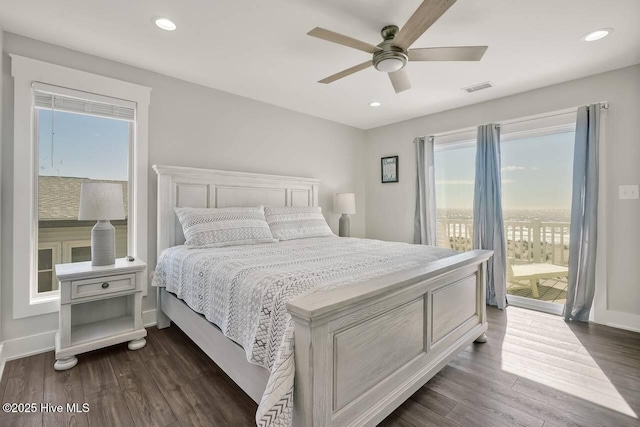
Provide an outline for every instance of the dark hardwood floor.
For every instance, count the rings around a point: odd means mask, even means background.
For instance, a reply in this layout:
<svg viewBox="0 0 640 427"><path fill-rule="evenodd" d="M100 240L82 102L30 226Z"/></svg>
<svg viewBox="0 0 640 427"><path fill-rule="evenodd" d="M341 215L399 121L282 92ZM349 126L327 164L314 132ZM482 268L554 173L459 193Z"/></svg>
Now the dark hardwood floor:
<svg viewBox="0 0 640 427"><path fill-rule="evenodd" d="M565 324L560 317L509 307L505 312L489 308L489 343L471 345L383 422L384 426L410 427L427 426L441 427L454 426L640 426L640 334L595 325ZM0 426L254 426L255 404L202 352L176 326L164 330L150 328L146 347L134 353L122 345L79 356L79 365L69 371L55 372L53 352L8 362L0 386L2 402L42 402L65 405L69 402L89 403L89 413L42 413L18 415L0 414Z"/></svg>

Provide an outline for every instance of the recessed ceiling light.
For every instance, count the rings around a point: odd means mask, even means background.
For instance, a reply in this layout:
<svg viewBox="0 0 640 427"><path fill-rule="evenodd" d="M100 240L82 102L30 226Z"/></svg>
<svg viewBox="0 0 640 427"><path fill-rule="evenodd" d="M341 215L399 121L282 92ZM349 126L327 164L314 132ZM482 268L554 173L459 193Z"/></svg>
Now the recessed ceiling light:
<svg viewBox="0 0 640 427"><path fill-rule="evenodd" d="M174 31L176 28L176 24L169 19L164 17L155 17L154 20L155 25L159 27L160 29L168 31Z"/></svg>
<svg viewBox="0 0 640 427"><path fill-rule="evenodd" d="M374 107L378 107L382 105L381 102L375 101L369 103L369 106Z"/></svg>
<svg viewBox="0 0 640 427"><path fill-rule="evenodd" d="M613 30L612 28L603 28L591 32L587 34L583 37L583 40L589 42L598 40L602 39L607 36L614 31Z"/></svg>

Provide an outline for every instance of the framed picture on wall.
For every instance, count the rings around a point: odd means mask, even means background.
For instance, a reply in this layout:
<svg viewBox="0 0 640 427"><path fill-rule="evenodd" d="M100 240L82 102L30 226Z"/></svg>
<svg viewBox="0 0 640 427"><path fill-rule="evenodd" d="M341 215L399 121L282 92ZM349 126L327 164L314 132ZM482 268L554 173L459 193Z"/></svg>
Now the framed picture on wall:
<svg viewBox="0 0 640 427"><path fill-rule="evenodd" d="M382 157L381 160L381 183L394 183L398 182L398 156Z"/></svg>

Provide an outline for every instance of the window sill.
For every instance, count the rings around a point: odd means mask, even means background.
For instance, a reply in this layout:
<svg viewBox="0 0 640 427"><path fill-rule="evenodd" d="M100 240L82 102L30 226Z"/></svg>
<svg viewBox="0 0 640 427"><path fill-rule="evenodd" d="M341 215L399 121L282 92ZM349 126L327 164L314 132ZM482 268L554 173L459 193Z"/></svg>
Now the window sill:
<svg viewBox="0 0 640 427"><path fill-rule="evenodd" d="M30 303L31 306L51 302L59 301L60 297L60 293L59 290L54 291L46 292L46 294L37 296L31 298Z"/></svg>

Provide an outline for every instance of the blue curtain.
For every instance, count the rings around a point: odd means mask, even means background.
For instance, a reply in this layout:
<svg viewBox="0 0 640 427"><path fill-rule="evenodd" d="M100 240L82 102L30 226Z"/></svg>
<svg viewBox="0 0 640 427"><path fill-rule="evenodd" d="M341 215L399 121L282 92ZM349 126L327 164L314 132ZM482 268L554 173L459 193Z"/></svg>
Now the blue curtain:
<svg viewBox="0 0 640 427"><path fill-rule="evenodd" d="M414 243L435 246L437 245L437 218L435 188L434 155L434 143L432 138L419 137L414 140L415 145L417 173L416 192L416 199L414 221Z"/></svg>
<svg viewBox="0 0 640 427"><path fill-rule="evenodd" d="M599 103L578 108L576 126L573 169L573 179L570 236L570 247L567 298L564 313L565 320L588 321L595 291L595 272L597 241L598 170L598 157L601 107Z"/></svg>
<svg viewBox="0 0 640 427"><path fill-rule="evenodd" d="M486 282L487 288L487 303L504 310L506 303L506 256L504 228L501 194L501 165L500 132L498 124L489 124L478 127L473 215L473 248L493 250L495 255L488 261Z"/></svg>

